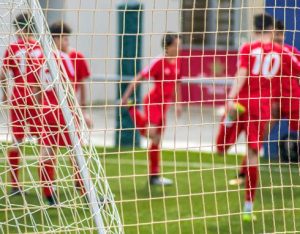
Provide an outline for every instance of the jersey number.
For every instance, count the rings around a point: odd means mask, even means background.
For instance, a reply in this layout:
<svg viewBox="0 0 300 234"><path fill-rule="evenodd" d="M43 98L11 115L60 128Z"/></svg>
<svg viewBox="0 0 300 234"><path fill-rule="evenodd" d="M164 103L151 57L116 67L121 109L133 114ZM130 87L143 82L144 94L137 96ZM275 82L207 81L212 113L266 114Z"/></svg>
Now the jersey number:
<svg viewBox="0 0 300 234"><path fill-rule="evenodd" d="M266 78L270 79L274 77L278 72L280 67L281 61L280 55L278 53L272 52L265 54L262 48L257 48L251 51L251 55L256 58L255 59L254 64L252 70L252 74L256 75L260 74Z"/></svg>

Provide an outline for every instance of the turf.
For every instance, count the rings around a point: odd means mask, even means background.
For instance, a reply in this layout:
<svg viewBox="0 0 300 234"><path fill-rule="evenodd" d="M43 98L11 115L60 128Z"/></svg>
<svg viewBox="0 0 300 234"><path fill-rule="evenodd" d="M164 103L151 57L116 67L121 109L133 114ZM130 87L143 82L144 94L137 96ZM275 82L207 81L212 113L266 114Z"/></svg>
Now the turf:
<svg viewBox="0 0 300 234"><path fill-rule="evenodd" d="M147 162L146 152L142 150L137 150L133 153L131 149L125 149L121 152L115 149L108 149L98 148L99 154L120 212L125 233L281 233L293 233L300 232L300 224L298 220L300 216L300 182L298 165L289 165L261 160L260 186L257 192L255 211L259 221L252 223L244 223L241 218L244 190L243 186L232 187L227 184L228 180L235 177L241 157L233 156L222 157L206 153L175 151L163 151L163 163L162 172L165 176L174 180L174 185L169 187L150 187L147 182ZM29 189L26 197L9 197L5 196L7 189L7 164L1 159L0 166L0 219L0 233L35 232L45 233L54 230L58 233L95 233L92 218L87 216L88 208L73 187L72 177L60 182L59 178L72 173L71 167L66 166L59 168L57 174L58 180L57 185L60 192L60 200L67 205L60 209L43 209L44 200L39 194L40 186L37 181L34 186L30 181L29 174L24 168L21 174L24 186ZM37 162L27 163L34 180L38 181L37 170ZM32 148L23 150L28 155L32 154Z"/></svg>

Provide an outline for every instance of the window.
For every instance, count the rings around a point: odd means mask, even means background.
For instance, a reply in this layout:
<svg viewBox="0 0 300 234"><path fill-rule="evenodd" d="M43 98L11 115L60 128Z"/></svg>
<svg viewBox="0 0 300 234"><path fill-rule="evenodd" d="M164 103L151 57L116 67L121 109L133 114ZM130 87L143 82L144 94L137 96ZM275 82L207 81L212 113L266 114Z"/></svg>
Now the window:
<svg viewBox="0 0 300 234"><path fill-rule="evenodd" d="M239 36L240 25L241 1L237 0L182 0L182 23L183 43L188 46L195 46L215 48L215 47L222 48L236 48L239 44L238 40Z"/></svg>

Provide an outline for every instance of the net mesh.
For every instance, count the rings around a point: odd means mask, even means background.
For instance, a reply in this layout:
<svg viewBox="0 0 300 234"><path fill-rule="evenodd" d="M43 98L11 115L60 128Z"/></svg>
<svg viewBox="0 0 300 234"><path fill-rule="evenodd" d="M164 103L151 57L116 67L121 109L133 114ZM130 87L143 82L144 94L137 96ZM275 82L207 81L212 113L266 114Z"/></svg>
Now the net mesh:
<svg viewBox="0 0 300 234"><path fill-rule="evenodd" d="M43 0L3 0L0 4L0 33L1 71L5 76L1 83L9 99L0 104L0 233L148 233L298 233L300 228L296 218L300 216L299 195L299 163L291 160L297 158L297 133L289 134L287 123L283 121L273 135L262 140L264 151L261 155L271 154L277 149L277 158L259 157L259 174L253 213L257 218L257 222L244 220L245 182L234 184L243 164L243 156L247 154L248 137L243 133L225 155L216 153L216 140L225 112L224 104L228 101L229 91L236 73L240 47L244 42L254 42L253 16L265 10L270 13L291 10L297 12L297 6L284 6L278 1L272 5L270 1L206 0L163 0L132 1L102 0L65 0L61 1ZM176 59L180 59L181 63L175 63L175 70L180 69L180 82L176 81L172 91L166 88L173 81L154 79L149 71L164 52L167 41L162 41L166 34L173 35L181 35L182 48ZM36 25L31 27L34 42L17 56L17 64L5 71L5 50L19 38L26 40L27 36L14 29L15 16L29 12L30 20ZM64 21L73 31L67 36L71 47L83 54L78 63L73 64L70 54L61 53L56 48L48 27L57 21ZM144 77L136 82L138 86L127 101L122 100L124 93L142 70ZM26 77L30 93L15 94L15 89L20 77ZM49 179L49 172L42 172L49 159L54 170L54 180ZM47 187L55 197L58 203L52 206L46 197ZM54 99L58 101L49 108L49 90L55 90ZM20 126L25 138L17 140L14 128ZM167 77L172 67L164 62L161 69ZM42 56L35 59L33 51L36 45L42 52ZM278 158L279 150L289 151L287 158ZM79 81L83 65L90 71ZM18 150L19 162L14 161L11 155ZM14 186L23 189L19 196L14 193ZM15 68L21 74L18 78L12 73ZM70 72L73 68L76 79L70 79ZM286 29L287 33L297 33L297 29ZM158 96L170 99L150 101ZM18 170L18 182L13 183L16 172ZM163 182L171 186L154 185ZM278 143L278 135L285 137ZM291 43L296 46L296 36ZM32 78L35 82L28 84L28 80ZM158 115L162 123L156 123ZM72 64L68 67L68 58Z"/></svg>

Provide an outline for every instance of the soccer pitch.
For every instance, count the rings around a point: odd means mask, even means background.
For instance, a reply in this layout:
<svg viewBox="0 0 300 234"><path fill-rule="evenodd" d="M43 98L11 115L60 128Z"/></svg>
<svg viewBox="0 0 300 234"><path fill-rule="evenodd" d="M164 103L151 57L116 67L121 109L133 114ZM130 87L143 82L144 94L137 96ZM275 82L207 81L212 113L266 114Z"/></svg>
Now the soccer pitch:
<svg viewBox="0 0 300 234"><path fill-rule="evenodd" d="M261 159L260 168L260 183L257 193L257 201L255 205L255 212L258 217L258 221L254 223L244 223L241 218L244 195L244 186L229 186L227 181L236 176L241 157L230 155L225 158L207 153L183 151L162 151L163 175L174 180L174 185L169 187L150 187L147 182L147 162L146 151L141 149L124 149L120 151L114 148L97 148L120 213L124 227L125 233L284 233L293 233L300 232L300 223L296 221L300 215L300 182L298 165L287 165L270 162ZM34 147L28 147L23 151L26 155L23 160L27 163L28 167L22 169L21 176L26 193L26 201L21 196L5 197L5 191L7 191L7 176L8 166L3 155L1 155L0 222L4 222L0 228L0 233L14 233L20 230L24 233L33 232L32 225L36 225L41 233L51 232L45 228L57 226L61 228L59 233L92 233L93 223L85 217L88 206L84 204L84 200L74 188L74 182L71 175L69 179L59 180L66 175L72 174L72 168L60 163L68 155L59 155L56 186L59 192L60 208L51 208L42 207L40 197L36 195L35 188L41 190L37 172L37 159L31 157ZM34 178L29 178L25 170L30 170ZM34 220L30 219L28 215L29 211L33 215ZM48 209L48 213L44 213L43 209ZM32 185L32 181L36 181L36 185Z"/></svg>

